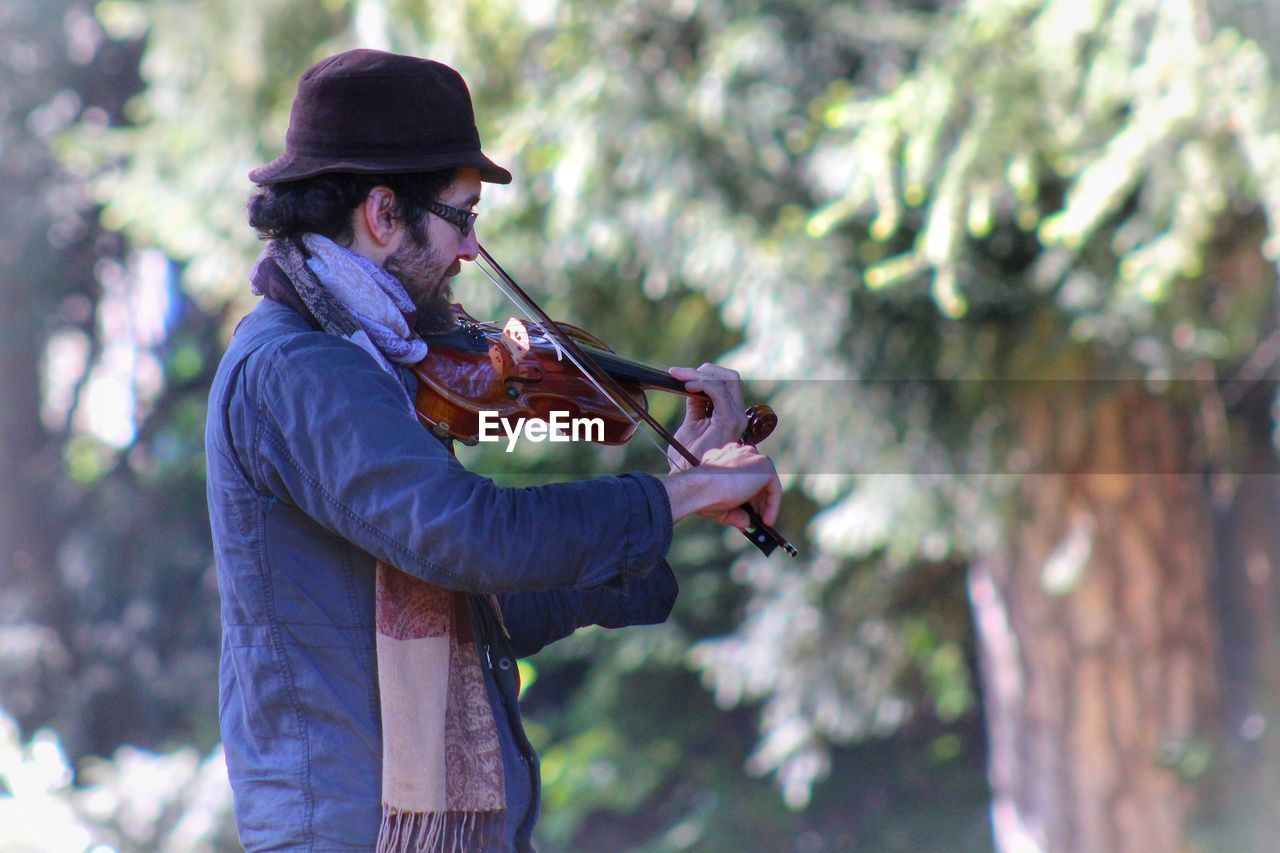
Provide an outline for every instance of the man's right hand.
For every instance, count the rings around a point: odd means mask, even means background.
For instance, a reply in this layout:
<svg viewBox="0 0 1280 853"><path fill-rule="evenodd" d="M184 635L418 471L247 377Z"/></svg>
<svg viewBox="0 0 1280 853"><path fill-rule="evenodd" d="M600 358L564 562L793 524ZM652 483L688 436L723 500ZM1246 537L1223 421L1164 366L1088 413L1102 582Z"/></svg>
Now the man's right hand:
<svg viewBox="0 0 1280 853"><path fill-rule="evenodd" d="M740 506L748 503L757 511L765 523L771 525L776 521L781 499L781 483L770 459L750 445L731 443L709 451L702 457L700 466L661 478L670 500L674 523L692 514L710 517L723 524L744 529L750 526L750 519Z"/></svg>

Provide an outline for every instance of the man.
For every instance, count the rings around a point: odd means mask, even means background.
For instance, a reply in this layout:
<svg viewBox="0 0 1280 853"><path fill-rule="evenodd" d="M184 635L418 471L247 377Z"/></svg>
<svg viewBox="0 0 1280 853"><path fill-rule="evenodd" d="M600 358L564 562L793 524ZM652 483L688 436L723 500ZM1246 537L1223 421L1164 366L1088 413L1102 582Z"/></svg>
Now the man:
<svg viewBox="0 0 1280 853"><path fill-rule="evenodd" d="M780 486L769 459L732 441L742 428L740 381L715 365L672 372L715 403L712 417L692 405L680 432L705 465L659 478L642 474L507 490L462 468L445 444L419 425L412 408L417 386L407 366L431 355L419 332L448 324L449 280L476 255L475 212L483 182L509 183L511 176L482 153L466 85L453 69L427 60L359 49L324 60L302 76L282 157L250 174L260 188L249 204L250 223L270 242L250 278L264 299L237 329L212 387L207 427L208 493L222 601L221 724L241 839L247 849L529 849L539 796L537 762L520 723L516 659L587 624L619 626L663 621L675 600L676 582L664 558L674 522L695 512L745 527L741 503L750 501L770 524L777 514Z"/></svg>

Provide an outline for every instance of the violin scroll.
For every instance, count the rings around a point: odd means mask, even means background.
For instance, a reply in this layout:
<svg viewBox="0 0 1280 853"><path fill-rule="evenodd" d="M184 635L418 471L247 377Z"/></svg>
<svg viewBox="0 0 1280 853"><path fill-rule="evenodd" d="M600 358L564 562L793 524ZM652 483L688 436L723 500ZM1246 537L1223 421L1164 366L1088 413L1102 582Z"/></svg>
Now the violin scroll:
<svg viewBox="0 0 1280 853"><path fill-rule="evenodd" d="M747 422L740 439L740 443L756 446L772 434L778 423L778 418L773 409L766 404L755 404L746 410Z"/></svg>

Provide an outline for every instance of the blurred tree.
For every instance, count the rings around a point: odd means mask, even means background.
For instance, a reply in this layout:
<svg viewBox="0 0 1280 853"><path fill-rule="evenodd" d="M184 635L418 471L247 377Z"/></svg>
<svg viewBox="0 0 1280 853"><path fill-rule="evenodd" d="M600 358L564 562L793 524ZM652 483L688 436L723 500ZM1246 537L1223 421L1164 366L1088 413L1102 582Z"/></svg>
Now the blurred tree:
<svg viewBox="0 0 1280 853"><path fill-rule="evenodd" d="M76 774L55 733L47 729L38 731L24 744L12 719L0 712L0 847L7 851L69 851L99 849L126 851L154 851L231 850L237 848L224 760L220 747L202 761L190 745L158 755L127 746L116 751L111 760L91 759Z"/></svg>
<svg viewBox="0 0 1280 853"><path fill-rule="evenodd" d="M3 664L7 682L13 667L32 667L42 648L58 649L40 629L61 607L52 584L47 583L56 555L57 537L47 510L51 499L44 487L58 463L57 450L40 421L40 364L47 332L43 319L53 314L60 299L86 287L85 281L66 281L92 264L81 263L76 270L60 256L52 237L66 245L85 231L74 196L67 200L66 185L47 144L47 137L73 118L79 99L69 87L73 66L62 48L62 23L55 15L45 19L35 2L6 5L0 30L0 67L5 95L0 144L4 209L17 212L0 238L0 297L5 307L0 345L0 378L4 403L0 408L0 571L0 582L6 590L3 625L10 635ZM9 703L23 713L33 710L34 698L10 696ZM63 95L62 117L50 96ZM14 660L23 653L27 661Z"/></svg>
<svg viewBox="0 0 1280 853"><path fill-rule="evenodd" d="M96 227L83 186L60 168L51 148L52 139L89 108L94 118L105 119L123 98L109 83L132 89L128 58L116 50L99 70L91 66L97 55L96 25L84 3L19 3L5 5L1 27L5 104L1 129L4 208L14 213L0 241L4 314L2 378L5 404L0 409L0 533L0 578L6 591L1 620L6 639L0 669L5 704L27 721L51 717L59 703L53 697L84 661L71 634L75 618L74 593L66 587L62 549L76 521L66 508L67 478L61 464L68 418L51 426L41 419L43 378L56 367L47 350L52 339L61 335L68 349L88 360L100 292L92 272L97 258L118 254L121 246ZM69 391L73 397L84 388L71 380Z"/></svg>
<svg viewBox="0 0 1280 853"><path fill-rule="evenodd" d="M960 474L1023 473L1002 507L999 537L972 537L961 516L941 512L943 552L970 556L970 594L980 628L996 835L1002 849L1179 849L1191 833L1195 782L1209 768L1220 731L1219 636L1241 639L1234 624L1221 623L1210 591L1217 566L1211 498L1230 511L1238 466L1256 449L1228 437L1259 415L1257 406L1239 406L1247 383L1222 388L1216 379L1240 369L1250 381L1274 362L1274 281L1277 145L1270 78L1258 46L1216 26L1195 2L1111 2L1088 5L1050 2L966 3L915 71L887 93L842 93L828 100L815 158L839 173L823 180L830 201L806 223L811 236L849 240L867 293L879 309L914 306L904 322L850 324L851 366L862 377L926 376L948 380L923 398L929 435L951 451L950 469ZM883 478L860 477L816 526L838 540L838 522L884 493ZM942 506L955 483L912 476L899 505ZM916 345L922 296L945 318L931 352ZM919 392L895 384L878 412L900 411ZM892 547L889 529L844 543L858 550ZM997 426L956 434L954 424ZM1216 492L1205 491L1203 475L1215 473ZM919 546L914 561L933 557Z"/></svg>
<svg viewBox="0 0 1280 853"><path fill-rule="evenodd" d="M42 724L54 727L73 756L109 755L123 742L157 747L175 740L208 749L217 741L210 710L216 702L216 600L204 513L200 428L207 385L219 346L220 317L206 315L181 295L174 266L155 253L133 249L118 233L103 229L85 180L62 164L57 151L68 128L104 131L121 123L127 99L139 91L140 39L107 37L88 2L20 2L0 9L0 74L3 78L0 136L3 207L11 213L0 241L3 395L0 411L0 551L0 702L28 732Z"/></svg>

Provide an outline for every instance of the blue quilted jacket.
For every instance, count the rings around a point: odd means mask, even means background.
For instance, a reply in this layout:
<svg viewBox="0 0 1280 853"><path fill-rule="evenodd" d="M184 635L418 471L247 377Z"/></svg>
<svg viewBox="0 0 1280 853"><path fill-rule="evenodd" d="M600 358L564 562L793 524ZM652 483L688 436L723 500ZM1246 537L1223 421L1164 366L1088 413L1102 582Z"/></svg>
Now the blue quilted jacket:
<svg viewBox="0 0 1280 853"><path fill-rule="evenodd" d="M676 581L663 557L671 541L671 517L665 491L655 478L642 474L525 488L504 488L463 468L446 446L421 427L407 405L414 379L407 371L394 378L354 344L320 332L291 308L265 299L240 325L220 366L211 392L206 435L209 504L221 596L220 721L241 841L248 850L368 850L374 846L380 818L381 745L374 638L374 572L377 558L441 586L470 592L477 640L503 753L508 808L497 850L528 850L539 803L538 763L520 725L516 660L590 623L611 627L663 621L676 599ZM548 519L555 519L554 536L546 535Z"/></svg>

